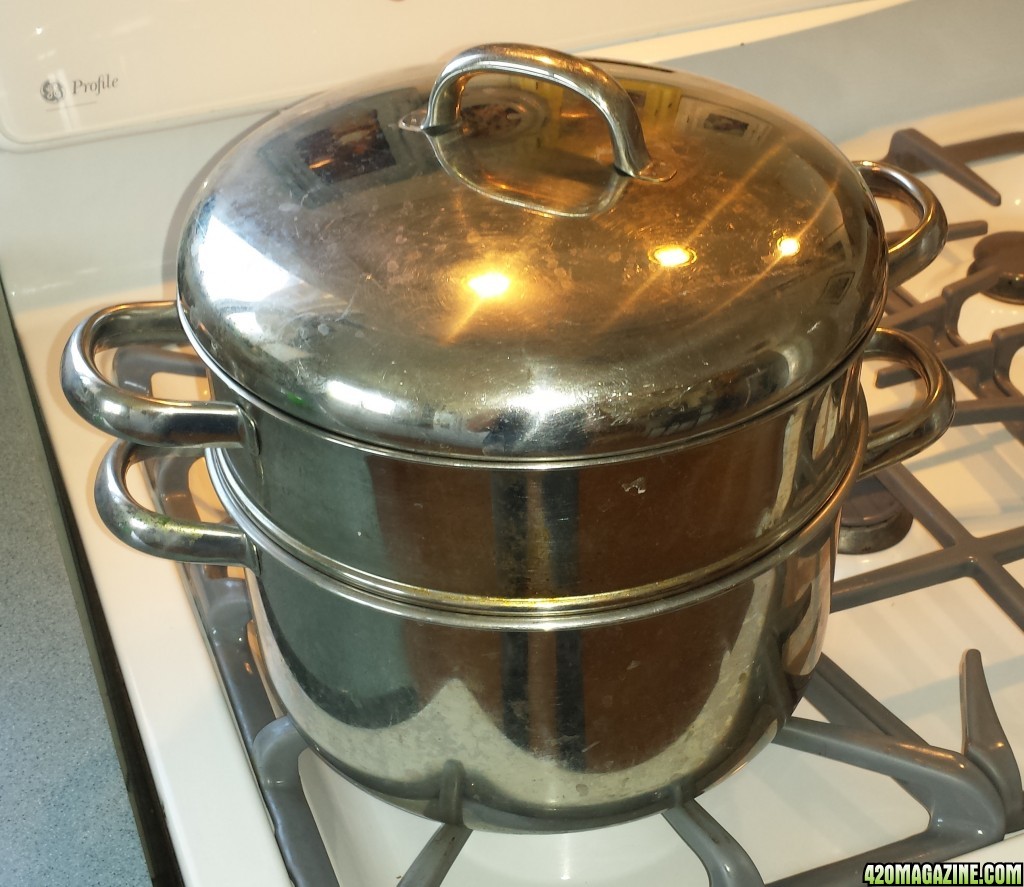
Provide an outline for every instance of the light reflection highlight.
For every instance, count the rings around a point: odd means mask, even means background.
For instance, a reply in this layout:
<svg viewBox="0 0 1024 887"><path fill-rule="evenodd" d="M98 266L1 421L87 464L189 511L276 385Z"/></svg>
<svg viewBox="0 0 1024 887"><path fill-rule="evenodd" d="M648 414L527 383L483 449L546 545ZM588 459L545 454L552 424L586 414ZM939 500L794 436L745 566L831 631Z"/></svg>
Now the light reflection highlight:
<svg viewBox="0 0 1024 887"><path fill-rule="evenodd" d="M579 400L575 392L552 387L544 383L535 383L531 389L521 393L509 400L510 404L522 409L532 416L545 417L576 406Z"/></svg>
<svg viewBox="0 0 1024 887"><path fill-rule="evenodd" d="M778 239L776 246L778 255L782 257L791 257L796 255L800 251L801 247L800 241L798 238L790 236L783 236Z"/></svg>
<svg viewBox="0 0 1024 887"><path fill-rule="evenodd" d="M510 279L505 275L499 272L488 272L468 279L467 285L477 296L483 299L495 298L505 294L511 285Z"/></svg>
<svg viewBox="0 0 1024 887"><path fill-rule="evenodd" d="M327 384L328 393L337 400L347 405L361 408L370 412L386 416L392 415L397 405L394 400L374 392L367 392L339 380L330 380Z"/></svg>
<svg viewBox="0 0 1024 887"><path fill-rule="evenodd" d="M205 235L197 248L197 264L204 279L204 286L211 299L251 303L260 301L294 283L295 279L291 273L263 254L214 216L209 221Z"/></svg>
<svg viewBox="0 0 1024 887"><path fill-rule="evenodd" d="M229 315L229 321L231 325L243 338L258 339L263 335L263 329L254 311L246 311L244 312L234 312Z"/></svg>
<svg viewBox="0 0 1024 887"><path fill-rule="evenodd" d="M664 267L681 267L689 265L696 261L697 255L691 248L677 244L667 244L654 249L650 256L656 263Z"/></svg>

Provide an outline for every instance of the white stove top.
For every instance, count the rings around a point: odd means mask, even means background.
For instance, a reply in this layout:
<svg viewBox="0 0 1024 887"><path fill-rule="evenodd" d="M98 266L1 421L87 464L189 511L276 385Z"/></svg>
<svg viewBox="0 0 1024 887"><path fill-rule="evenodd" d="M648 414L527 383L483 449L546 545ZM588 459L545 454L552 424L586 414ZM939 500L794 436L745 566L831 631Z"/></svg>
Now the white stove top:
<svg viewBox="0 0 1024 887"><path fill-rule="evenodd" d="M129 551L101 528L92 503L92 479L109 439L79 420L61 396L55 372L60 351L76 321L93 309L124 300L174 297L173 285L159 282L170 263L180 202L203 163L255 118L234 119L21 155L0 155L0 183L11 197L0 225L0 268L161 796L184 877L189 885L281 885L289 882L257 787L176 566ZM958 670L963 650L980 649L997 709L1011 744L1024 753L1024 645L1021 632L969 578L831 615L824 652L928 742L949 749L961 747ZM738 773L702 796L699 803L746 848L766 882L909 835L927 823L926 812L889 779L772 745ZM660 816L605 830L566 836L473 835L445 882L446 887L504 887L565 881L583 885L674 885L706 882L702 866ZM436 826L392 809L353 788L307 751L301 761L303 779L343 887L394 884ZM910 462L914 473L975 534L1024 525L1024 449L999 425L953 428L938 445ZM935 116L896 118L886 103L880 129L858 109L833 129L851 157L881 158L896 125L913 125L942 143L1024 128L1024 96L992 102L984 84L968 106L958 96ZM953 222L987 217L991 230L1024 230L1024 156L981 163L974 167L1004 194L996 210L935 174L927 176ZM906 286L921 299L965 275L975 240L952 242L934 264ZM806 35L809 54L827 57L808 79L862 80L861 89L879 91L890 73L850 74L859 52L834 65L842 34L825 40ZM1024 323L1024 311L978 296L965 309L964 338L980 341L994 323ZM937 543L918 525L899 547L869 558L841 557L840 577L937 548ZM648 51L674 58L703 44L684 35L679 42L634 44L633 57L651 61ZM971 858L1024 860L1024 835ZM927 25L925 45L946 45L942 21ZM1024 58L1006 59L1008 80L1024 83ZM881 408L898 394L885 390L871 396ZM823 122L842 117L832 108L819 108ZM819 715L805 702L796 714L813 719ZM1010 573L1024 582L1024 566L1009 565ZM712 56L698 60L700 70L718 64ZM945 9L952 3L908 4ZM1012 23L989 23L996 33ZM909 62L887 61L896 70Z"/></svg>

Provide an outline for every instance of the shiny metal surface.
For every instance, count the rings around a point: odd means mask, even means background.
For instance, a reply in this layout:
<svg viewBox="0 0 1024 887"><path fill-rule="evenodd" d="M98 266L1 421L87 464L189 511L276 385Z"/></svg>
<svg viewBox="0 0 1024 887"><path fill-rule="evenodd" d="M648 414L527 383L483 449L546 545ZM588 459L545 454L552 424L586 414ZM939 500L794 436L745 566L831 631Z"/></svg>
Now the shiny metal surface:
<svg viewBox="0 0 1024 887"><path fill-rule="evenodd" d="M669 179L675 170L660 169L648 152L640 120L629 94L612 78L599 67L584 59L551 50L538 51L538 47L512 44L491 44L467 50L448 63L439 75L430 94L421 128L431 134L447 131L462 124L460 109L463 90L470 77L487 73L525 76L568 89L579 94L599 111L607 123L612 143L615 168L630 177L658 181Z"/></svg>
<svg viewBox="0 0 1024 887"><path fill-rule="evenodd" d="M235 147L203 186L182 242L178 307L185 336L211 371L213 403L175 404L119 390L97 371L96 351L129 340L173 342L170 304L110 309L85 322L67 347L64 385L79 412L106 430L140 443L225 448L225 469L240 504L292 553L342 581L460 598L581 601L631 588L700 586L761 556L811 519L849 471L864 431L858 369L865 346L908 363L927 383L926 401L869 441L870 470L916 451L940 434L952 415L952 392L943 368L911 340L873 330L891 257L897 274L910 273L942 246L946 222L930 191L898 170L876 164L852 165L821 138L754 100L702 80L651 69L612 66L623 86L592 65L539 49L488 47L459 56L433 86L427 132L407 128L427 92L414 87L356 101L318 98L277 118ZM612 143L644 141L681 170L671 181L640 181L621 174L606 159ZM908 204L920 219L914 231L887 253L870 189ZM601 212L579 216L525 209L523 199L578 209L582 171L594 182L616 181ZM187 530L172 548L197 544Z"/></svg>
<svg viewBox="0 0 1024 887"><path fill-rule="evenodd" d="M122 440L114 444L105 455L95 481L95 496L99 513L104 522L118 538L141 551L184 562L247 566L259 570L258 552L250 540L236 527L166 517L142 506L128 491L126 475L129 469L140 460L159 458L183 450L178 447L150 447Z"/></svg>
<svg viewBox="0 0 1024 887"><path fill-rule="evenodd" d="M107 433L143 444L170 446L186 449L202 449L209 446L231 447L247 445L254 448L252 429L241 409L234 403L168 401L125 389L108 380L97 366L97 357L103 350L116 348L125 343L164 345L183 344L186 340L173 302L147 302L112 306L95 313L77 326L63 352L60 371L62 387L70 403L86 420Z"/></svg>
<svg viewBox="0 0 1024 887"><path fill-rule="evenodd" d="M630 588L629 599L664 594L668 589L701 585L764 554L810 521L859 459L867 422L859 385L859 362L854 360L790 405L737 428L670 451L555 463L453 461L349 445L332 436L313 433L278 412L265 409L256 415L262 445L258 462L241 449L211 455L235 504L291 553L340 580L379 589L398 600L428 595L432 606L469 607L476 598L486 607L558 610L609 597L619 606ZM904 363L924 380L924 396L891 425L868 433L864 473L871 473L925 448L943 433L953 414L953 384L935 356L908 335L878 329L869 342L868 355ZM214 388L223 400L236 393L215 379Z"/></svg>
<svg viewBox="0 0 1024 887"><path fill-rule="evenodd" d="M544 462L515 459L515 428L490 440L491 459L463 459L386 449L330 435L254 399L234 382L212 374L212 388L220 410L236 410L252 429L244 446L227 447L215 455L239 508L254 516L282 546L322 571L352 584L385 589L396 600L429 592L436 607L452 596L460 608L476 597L492 600L506 598L558 608L611 594L620 604L624 587L654 597L668 589L703 584L760 556L808 522L855 462L866 425L859 386L859 359L851 360L793 402L745 424L666 450ZM953 395L945 375L911 339L882 330L872 338L872 354L901 360L926 380L927 396L895 425L868 435L872 466L918 450L939 435L950 419ZM181 528L178 540L164 547L188 554L195 528ZM141 342L154 339L140 310L137 334ZM125 390L121 399L138 398L145 409L153 398ZM169 307L146 308L159 320ZM171 533L164 518L156 529Z"/></svg>
<svg viewBox="0 0 1024 887"><path fill-rule="evenodd" d="M207 457L225 507L258 528L258 534L317 572L396 606L419 605L441 612L563 617L634 607L689 588L699 588L771 551L811 520L864 454L866 421L856 378L848 368L789 410L689 450L639 458L527 468L511 463L458 463L356 447L336 437L316 433L275 411L259 413L261 456L255 461L243 450L210 450ZM103 462L96 484L97 507L105 523L122 541L150 554L176 560L244 563L260 573L259 547L234 528L177 520L150 511L132 499L123 474L134 461L170 450L115 443Z"/></svg>
<svg viewBox="0 0 1024 887"><path fill-rule="evenodd" d="M95 352L130 341L172 343L171 303L103 311L75 333L65 359L66 391L86 419L135 443L115 445L96 484L99 513L121 540L161 557L246 564L262 646L275 687L298 726L325 758L361 784L415 811L480 827L530 831L589 827L643 815L695 794L753 753L789 714L818 656L831 578L839 504L869 448L869 471L916 451L941 434L952 413L952 385L933 357L906 337L876 329L890 258L902 276L935 254L946 224L929 191L889 167L863 166L872 189L912 205L920 220L912 235L887 253L875 204L860 172L820 138L752 99L701 80L650 69L610 67L637 107L650 153L679 172L658 183L622 176L611 164L615 127L593 99L559 87L557 76L495 77L470 59L436 89L459 111L463 125L440 132L409 129L409 115L427 101L427 85L356 100L318 99L283 114L234 149L200 191L181 246L178 309L184 335L210 371L213 403L173 403L119 388L99 373ZM147 511L127 491L124 471L152 444L207 448L211 477L237 528L178 521ZM869 436L858 374L864 352L905 362L925 381L926 397L895 426Z"/></svg>
<svg viewBox="0 0 1024 887"><path fill-rule="evenodd" d="M535 49L528 77L476 72L475 61L457 63L450 79L364 97L322 96L275 117L230 152L202 186L184 234L179 265L180 308L200 353L227 379L302 422L366 442L426 453L491 458L498 437L502 457L556 459L658 448L748 421L808 390L857 353L880 315L888 257L875 204L858 170L821 137L758 100L700 78L635 66L602 65L630 96L651 154L678 171L669 181L642 181L616 172L608 122L622 114L621 102L607 113L559 82L566 63ZM930 256L943 237L944 219L926 190L881 167L870 168L871 183L917 207L922 221L898 255ZM441 109L459 105L461 125L432 137L399 124L428 103L432 87ZM517 60L530 52L517 46L509 51Z"/></svg>
<svg viewBox="0 0 1024 887"><path fill-rule="evenodd" d="M483 829L534 832L596 827L653 813L701 792L767 743L794 708L819 656L827 616L839 506L855 474L852 470L813 520L763 558L708 585L621 608L550 617L542 612L505 615L440 610L427 601L398 603L324 575L282 549L235 506L214 469L215 486L244 533L260 550L259 576L247 574L263 657L275 690L297 726L320 755L360 785L401 806L430 817ZM122 482L125 458L146 457L146 448L115 447L113 483Z"/></svg>
<svg viewBox="0 0 1024 887"><path fill-rule="evenodd" d="M561 831L597 827L669 808L679 794L695 797L767 743L796 704L821 648L832 566L833 534L828 530L784 564L682 608L651 617L596 626L533 632L469 629L420 622L358 605L273 560L262 583L250 579L255 617L271 681L289 713L317 752L353 781L392 802L432 818L442 818L445 775L454 768L465 772L457 818L472 828L518 831Z"/></svg>
<svg viewBox="0 0 1024 887"><path fill-rule="evenodd" d="M392 584L459 596L534 599L602 595L627 587L697 584L749 561L793 532L819 510L858 456L865 420L855 371L848 367L783 411L684 450L596 460L536 464L447 460L354 446L337 437L316 433L276 411L262 410L257 417L261 448L258 460L242 449L218 455L248 512L259 516L277 538L291 538L290 551L307 550L323 571L377 585ZM216 378L213 387L221 399L233 393Z"/></svg>
<svg viewBox="0 0 1024 887"><path fill-rule="evenodd" d="M810 521L862 455L865 424L859 398L851 399L857 418L848 425L854 434L845 453L828 450L832 478L816 476L808 460L790 467L801 479L783 478L773 515L756 510L768 486L780 479L761 462L724 474L713 467L730 452L741 463L743 450L731 436L707 452L648 459L537 471L503 467L411 463L351 449L345 463L352 476L369 476L375 496L371 522L363 500L348 512L337 516L311 497L299 494L290 506L268 513L264 501L282 502L287 492L274 483L276 494L254 499L239 480L227 452L210 451L207 462L224 506L257 529L253 537L267 540L319 573L398 605L417 605L443 612L551 618L588 615L649 603L685 589L699 589L718 576L735 571L780 544ZM307 470L330 472L332 465L310 457ZM807 411L784 424L802 430ZM836 391L830 387L818 393L826 402ZM329 451L325 454L336 468L342 461ZM718 486L718 499L711 496L711 484Z"/></svg>
<svg viewBox="0 0 1024 887"><path fill-rule="evenodd" d="M896 422L868 433L866 456L861 471L861 477L869 476L884 468L908 458L941 436L952 421L955 407L952 379L945 367L933 350L908 333L879 327L871 336L862 354L865 360L886 360L907 364L925 382L926 396L920 404L900 417Z"/></svg>
<svg viewBox="0 0 1024 887"><path fill-rule="evenodd" d="M858 161L855 166L875 196L901 202L913 211L919 220L917 225L898 242L888 248L888 283L890 287L903 283L929 265L942 249L946 240L947 226L944 212L931 191L921 182L898 167L874 161Z"/></svg>
<svg viewBox="0 0 1024 887"><path fill-rule="evenodd" d="M768 741L793 708L821 652L834 556L835 518L846 485L810 525L762 561L705 588L593 618L555 621L495 618L465 626L459 616L426 609L400 615L352 603L350 590L285 557L265 539L267 556L261 581L249 580L255 616L270 677L286 708L317 751L359 784L400 805L435 818L450 816L451 806L439 804L452 769L463 772L460 821L475 828L523 831L566 830L603 825L664 809L681 796L692 797L729 772ZM361 640L339 650L339 634Z"/></svg>

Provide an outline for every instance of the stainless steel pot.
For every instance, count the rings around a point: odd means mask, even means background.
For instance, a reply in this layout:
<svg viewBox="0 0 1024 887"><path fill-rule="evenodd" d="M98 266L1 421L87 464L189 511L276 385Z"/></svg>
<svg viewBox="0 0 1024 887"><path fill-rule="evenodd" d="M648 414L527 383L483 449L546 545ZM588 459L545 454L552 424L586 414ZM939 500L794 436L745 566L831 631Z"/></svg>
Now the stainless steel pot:
<svg viewBox="0 0 1024 887"><path fill-rule="evenodd" d="M748 96L686 75L623 65L596 66L546 50L500 45L464 53L433 84L357 99L317 98L269 121L223 158L198 195L181 244L178 303L118 306L87 320L69 343L62 377L67 395L85 417L119 437L147 444L222 448L232 475L281 540L293 539L342 573L446 593L535 598L620 592L635 585L698 586L768 551L812 519L849 471L858 434L859 370L865 351L907 362L926 381L927 397L895 430L869 437L866 473L910 454L941 433L952 413L951 389L938 361L908 337L876 330L886 286L916 272L942 247L946 222L930 191L893 167L850 163L821 137ZM172 404L118 389L97 371L95 352L125 342L175 342L187 338L210 368L216 402ZM910 205L920 219L911 234L888 250L870 189Z"/></svg>
<svg viewBox="0 0 1024 887"><path fill-rule="evenodd" d="M936 357L909 336L877 328L887 284L913 274L941 249L946 222L930 191L892 166L850 163L819 136L749 96L686 75L622 65L597 66L543 49L501 45L463 53L433 83L356 99L319 98L278 116L246 138L212 172L197 197L181 243L178 302L115 306L82 323L66 349L61 379L71 402L90 421L129 442L113 449L96 488L103 520L125 541L159 556L249 566L254 609L272 680L293 717L324 757L365 786L412 809L489 828L570 829L636 816L701 788L742 761L789 714L818 655L832 567L837 510L852 479L911 454L941 434L952 416L952 386ZM206 451L218 491L240 529L169 520L144 512L124 491L123 473L147 448ZM131 343L179 344L188 341L208 369L215 401L178 404L119 387L98 371L97 352ZM902 361L925 381L926 396L893 426L869 434L858 372L865 356ZM888 249L871 191L910 205L919 220L908 236Z"/></svg>
<svg viewBox="0 0 1024 887"><path fill-rule="evenodd" d="M205 547L190 556L247 564L250 597L265 666L279 699L314 749L345 776L394 804L435 819L487 830L527 832L565 831L603 826L649 814L699 794L766 744L793 710L819 657L827 617L840 505L857 472L851 469L815 518L770 553L736 572L697 589L634 600L567 598L533 603L484 597L406 600L346 583L316 569L284 548L248 513L222 452L207 457L218 494L239 525L210 527L149 513L133 499L125 486L125 474L134 461L176 453L121 441L110 450L97 480L97 501L106 524L131 545L162 557L200 537Z"/></svg>

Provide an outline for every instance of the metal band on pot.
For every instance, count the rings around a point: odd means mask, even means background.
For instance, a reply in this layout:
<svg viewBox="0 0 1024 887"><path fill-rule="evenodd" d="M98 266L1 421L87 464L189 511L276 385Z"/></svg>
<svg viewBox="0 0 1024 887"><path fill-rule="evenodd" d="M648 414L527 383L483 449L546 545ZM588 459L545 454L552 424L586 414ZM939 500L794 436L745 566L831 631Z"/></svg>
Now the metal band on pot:
<svg viewBox="0 0 1024 887"><path fill-rule="evenodd" d="M362 604L425 622L505 630L542 631L565 627L585 628L595 625L639 619L674 610L725 592L736 585L769 570L805 546L837 522L842 502L857 477L864 446L862 434L850 469L814 518L775 548L736 571L688 586L676 578L601 594L543 598L513 598L485 595L465 595L402 584L357 570L323 556L282 533L254 509L232 481L222 454L211 449L206 458L214 487L227 511L264 558L271 558L311 583Z"/></svg>

